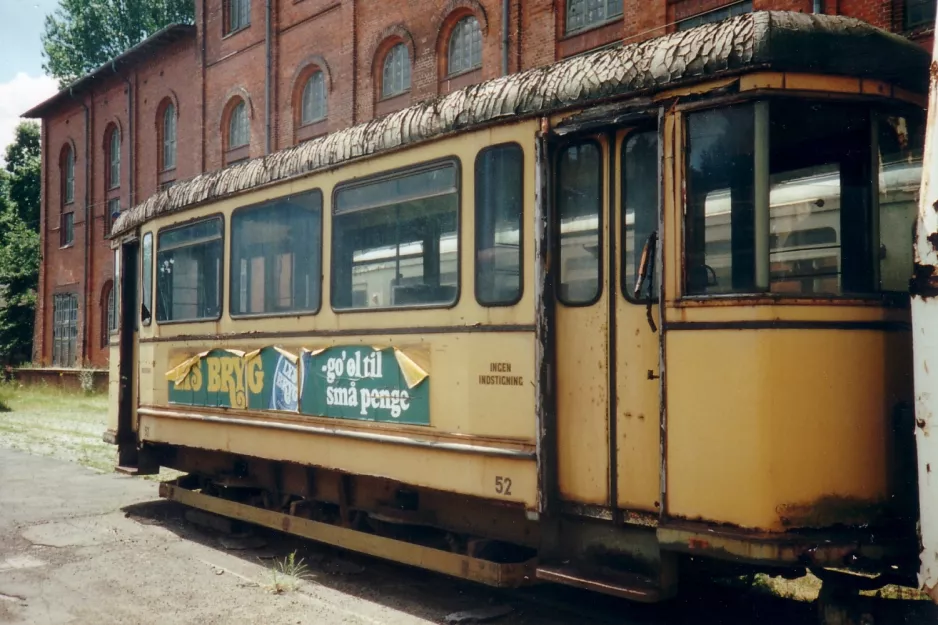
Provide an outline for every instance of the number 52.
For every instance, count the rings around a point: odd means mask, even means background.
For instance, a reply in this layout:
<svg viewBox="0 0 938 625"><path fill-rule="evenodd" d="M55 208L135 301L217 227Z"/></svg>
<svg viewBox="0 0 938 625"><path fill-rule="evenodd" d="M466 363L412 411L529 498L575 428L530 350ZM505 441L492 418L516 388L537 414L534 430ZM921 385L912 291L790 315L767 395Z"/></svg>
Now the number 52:
<svg viewBox="0 0 938 625"><path fill-rule="evenodd" d="M512 482L510 478L506 477L496 476L495 481L495 490L497 494L511 495L511 490Z"/></svg>

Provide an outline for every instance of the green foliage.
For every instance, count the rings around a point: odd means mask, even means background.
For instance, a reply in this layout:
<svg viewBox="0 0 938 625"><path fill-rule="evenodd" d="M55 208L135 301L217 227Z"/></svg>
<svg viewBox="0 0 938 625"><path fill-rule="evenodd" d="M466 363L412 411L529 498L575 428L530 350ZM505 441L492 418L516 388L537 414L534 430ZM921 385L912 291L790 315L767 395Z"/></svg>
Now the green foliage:
<svg viewBox="0 0 938 625"><path fill-rule="evenodd" d="M46 17L45 28L42 38L45 59L44 70L58 79L62 87L100 66L164 27L173 23L194 23L194 0L60 0L56 12Z"/></svg>
<svg viewBox="0 0 938 625"><path fill-rule="evenodd" d="M6 169L9 174L9 187L7 193L8 200L14 204L20 217L30 227L38 230L40 207L41 162L40 129L38 122L27 121L19 124L16 128L14 142L7 146L5 154Z"/></svg>
<svg viewBox="0 0 938 625"><path fill-rule="evenodd" d="M39 216L41 156L38 124L27 122L17 126L15 140L5 150L6 170L0 170L0 364L17 364L31 359L32 339L40 256L40 248L38 228Z"/></svg>

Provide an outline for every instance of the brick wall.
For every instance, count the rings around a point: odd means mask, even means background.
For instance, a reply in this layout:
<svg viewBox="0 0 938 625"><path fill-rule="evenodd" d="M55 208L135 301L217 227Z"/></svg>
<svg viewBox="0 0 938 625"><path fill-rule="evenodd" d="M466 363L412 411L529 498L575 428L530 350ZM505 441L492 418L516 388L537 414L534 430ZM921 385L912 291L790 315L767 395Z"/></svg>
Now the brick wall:
<svg viewBox="0 0 938 625"><path fill-rule="evenodd" d="M226 34L224 0L196 0L196 32L139 56L118 75L106 71L72 98L65 91L43 110L43 201L41 229L44 260L37 311L35 358L42 364L52 363L52 296L58 292L77 292L80 306L79 350L85 363L105 367L107 355L105 347L106 286L113 276L113 257L105 232L107 199L117 197L124 208L146 199L163 184L222 167L233 158L263 155L267 146L266 92L267 50L266 2L252 1L249 27ZM502 0L278 0L271 3L270 145L275 150L369 119L502 73ZM567 0L509 0L509 72L540 66L603 45L638 41L670 32L678 20L733 3L726 0L623 0L623 16L578 32L567 32ZM482 68L454 77L447 76L446 48L453 25L467 15L474 15L482 28ZM825 12L851 15L888 29L902 30L902 0L824 0ZM387 101L379 93L384 53L399 40L408 46L411 60L411 90ZM75 211L74 245L60 248L61 180L59 158L66 143L76 150L75 200L67 209ZM303 126L298 123L298 106L305 79L317 68L326 74L328 115L324 121ZM160 172L160 107L171 101L177 110L177 165L172 171ZM227 116L236 97L246 101L250 115L249 147L226 153ZM105 132L112 124L121 130L121 182L118 189L107 188ZM813 0L754 0L755 9L812 11ZM85 166L90 166L88 252L85 247ZM90 158L85 155L85 112L79 101L89 105ZM932 29L906 34L930 48ZM133 121L128 110L128 89L132 90ZM89 279L83 281L86 257Z"/></svg>

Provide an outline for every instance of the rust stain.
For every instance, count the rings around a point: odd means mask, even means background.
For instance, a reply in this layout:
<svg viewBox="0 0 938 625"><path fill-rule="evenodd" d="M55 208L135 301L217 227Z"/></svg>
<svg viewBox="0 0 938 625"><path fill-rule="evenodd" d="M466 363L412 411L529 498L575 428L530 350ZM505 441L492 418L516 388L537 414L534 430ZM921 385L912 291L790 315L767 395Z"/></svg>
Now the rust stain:
<svg viewBox="0 0 938 625"><path fill-rule="evenodd" d="M775 509L783 528L823 528L837 525L854 526L862 526L876 523L879 520L887 517L889 513L888 506L884 503L837 495L827 495L809 503L782 504Z"/></svg>

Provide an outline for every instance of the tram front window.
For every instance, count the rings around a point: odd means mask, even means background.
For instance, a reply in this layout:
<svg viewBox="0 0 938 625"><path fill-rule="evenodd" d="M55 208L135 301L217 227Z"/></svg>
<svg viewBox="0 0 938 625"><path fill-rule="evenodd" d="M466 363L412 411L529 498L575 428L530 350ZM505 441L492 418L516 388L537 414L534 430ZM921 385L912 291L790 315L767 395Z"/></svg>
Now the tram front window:
<svg viewBox="0 0 938 625"><path fill-rule="evenodd" d="M689 114L688 119L686 261L688 295L766 293L801 295L865 294L888 290L905 290L911 267L911 230L915 215L915 193L922 160L909 146L919 145L911 135L922 125L902 116L887 116L864 105L794 101L772 101Z"/></svg>

